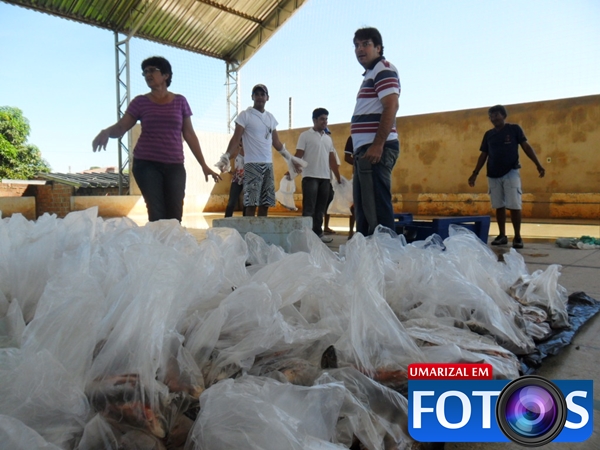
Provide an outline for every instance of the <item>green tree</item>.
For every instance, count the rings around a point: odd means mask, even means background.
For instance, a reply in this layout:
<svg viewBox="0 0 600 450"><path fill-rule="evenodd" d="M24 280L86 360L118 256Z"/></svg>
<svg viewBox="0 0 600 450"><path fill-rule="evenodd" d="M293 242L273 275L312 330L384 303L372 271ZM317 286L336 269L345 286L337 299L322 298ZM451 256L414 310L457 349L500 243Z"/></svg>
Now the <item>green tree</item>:
<svg viewBox="0 0 600 450"><path fill-rule="evenodd" d="M38 147L32 144L28 144L27 141L30 131L29 121L24 117L22 111L18 108L6 106L0 107L0 178L15 179L31 179L41 172L48 173L51 169L48 163L44 160Z"/></svg>

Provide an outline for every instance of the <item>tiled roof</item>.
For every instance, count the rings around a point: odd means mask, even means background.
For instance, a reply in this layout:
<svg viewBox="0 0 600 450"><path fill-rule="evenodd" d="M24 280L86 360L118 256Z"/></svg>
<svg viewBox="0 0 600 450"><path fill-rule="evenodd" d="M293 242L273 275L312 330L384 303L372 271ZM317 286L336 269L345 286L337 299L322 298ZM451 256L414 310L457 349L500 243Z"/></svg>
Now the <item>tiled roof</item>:
<svg viewBox="0 0 600 450"><path fill-rule="evenodd" d="M39 178L75 187L76 188L117 188L119 183L119 173L96 173L84 174L80 173L74 174L70 173L66 174L60 173L41 173L37 175ZM128 187L129 183L129 178L127 174L124 174L122 180L123 187Z"/></svg>

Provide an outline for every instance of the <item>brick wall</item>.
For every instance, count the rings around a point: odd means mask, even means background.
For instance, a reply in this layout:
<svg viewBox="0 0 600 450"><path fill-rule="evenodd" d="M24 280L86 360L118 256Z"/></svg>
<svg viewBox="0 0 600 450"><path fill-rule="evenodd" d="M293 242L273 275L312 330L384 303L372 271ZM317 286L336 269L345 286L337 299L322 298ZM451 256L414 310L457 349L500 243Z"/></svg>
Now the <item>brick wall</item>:
<svg viewBox="0 0 600 450"><path fill-rule="evenodd" d="M29 185L23 184L18 184L0 183L0 197L14 197L31 196L35 194L29 189L28 191Z"/></svg>
<svg viewBox="0 0 600 450"><path fill-rule="evenodd" d="M79 196L110 196L119 195L118 187L111 187L107 188L81 188L77 189L74 195Z"/></svg>
<svg viewBox="0 0 600 450"><path fill-rule="evenodd" d="M36 216L38 217L44 214L44 213L55 214L60 218L64 218L71 210L71 197L74 193L75 189L73 187L57 183L52 183L44 186L36 186L37 193L36 198Z"/></svg>

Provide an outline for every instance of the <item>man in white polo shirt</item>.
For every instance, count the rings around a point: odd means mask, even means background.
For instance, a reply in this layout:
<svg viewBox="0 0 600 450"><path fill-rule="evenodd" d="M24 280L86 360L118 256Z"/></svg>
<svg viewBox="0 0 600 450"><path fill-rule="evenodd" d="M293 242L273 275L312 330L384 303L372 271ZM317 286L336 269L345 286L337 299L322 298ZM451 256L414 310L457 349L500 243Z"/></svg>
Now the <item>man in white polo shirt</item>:
<svg viewBox="0 0 600 450"><path fill-rule="evenodd" d="M331 187L330 180L332 171L339 184L341 180L335 156L335 149L330 136L325 132L328 122L328 111L324 108L318 108L313 111L312 118L314 124L312 128L303 132L299 137L295 156L304 160L307 164L302 173L302 191L303 195L302 208L302 215L312 217L313 221L313 231L320 237L323 242L331 242L333 238L324 236L322 228L324 216L326 212Z"/></svg>

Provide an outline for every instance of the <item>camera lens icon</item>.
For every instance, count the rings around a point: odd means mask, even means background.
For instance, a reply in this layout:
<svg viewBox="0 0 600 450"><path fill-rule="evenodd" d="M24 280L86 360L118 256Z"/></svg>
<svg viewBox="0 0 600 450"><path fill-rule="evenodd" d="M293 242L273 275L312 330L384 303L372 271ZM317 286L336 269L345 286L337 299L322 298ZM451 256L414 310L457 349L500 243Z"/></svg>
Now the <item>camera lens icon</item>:
<svg viewBox="0 0 600 450"><path fill-rule="evenodd" d="M528 447L535 447L547 444L557 437L565 425L567 413L567 408L564 396L558 387L548 380L538 376L524 376L510 382L500 393L496 407L496 416L499 427L507 438L518 444Z"/></svg>

